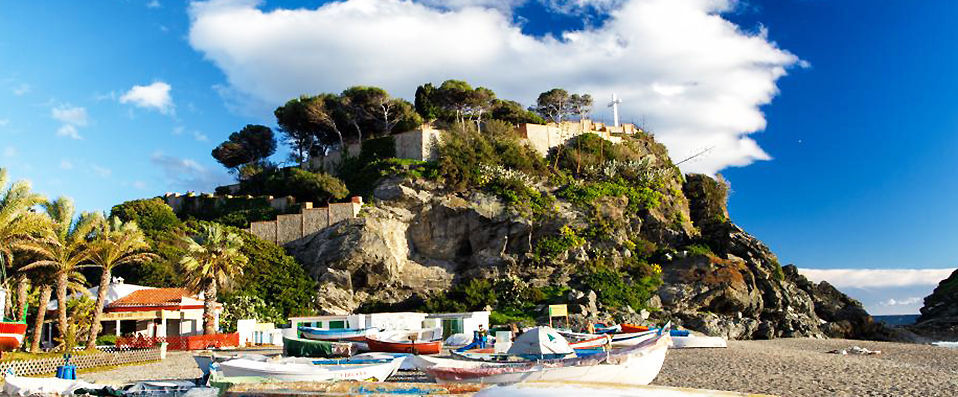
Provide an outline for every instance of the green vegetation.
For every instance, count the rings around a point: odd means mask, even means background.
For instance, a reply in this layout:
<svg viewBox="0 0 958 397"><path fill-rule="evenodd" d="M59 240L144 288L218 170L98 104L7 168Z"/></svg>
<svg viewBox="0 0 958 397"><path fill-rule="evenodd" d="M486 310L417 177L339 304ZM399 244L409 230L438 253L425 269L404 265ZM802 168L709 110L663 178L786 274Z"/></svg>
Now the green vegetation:
<svg viewBox="0 0 958 397"><path fill-rule="evenodd" d="M538 261L545 260L553 260L561 254L566 252L574 248L584 245L587 241L582 237L578 236L575 231L569 225L564 225L559 230L557 235L543 238L536 244L534 254Z"/></svg>
<svg viewBox="0 0 958 397"><path fill-rule="evenodd" d="M187 288L196 293L204 292L204 310L203 314L204 334L212 334L216 332L214 321L214 312L219 291L225 291L232 287L236 278L243 273L243 269L249 260L240 250L244 243L238 235L229 231L217 224L200 225L197 233L183 237L183 241L186 246L186 254L181 259L179 263L186 274Z"/></svg>
<svg viewBox="0 0 958 397"><path fill-rule="evenodd" d="M635 310L640 310L645 308L647 302L662 283L661 276L661 269L656 265L643 265L638 264L628 272L617 270L601 264L588 271L581 280L588 288L596 292L599 302L608 308L623 308L627 306Z"/></svg>
<svg viewBox="0 0 958 397"><path fill-rule="evenodd" d="M264 162L267 158L275 153L277 146L277 142L272 130L268 127L260 125L247 125L242 130L232 133L227 140L216 147L212 152L212 156L225 167L234 172L241 172L239 167L254 165Z"/></svg>

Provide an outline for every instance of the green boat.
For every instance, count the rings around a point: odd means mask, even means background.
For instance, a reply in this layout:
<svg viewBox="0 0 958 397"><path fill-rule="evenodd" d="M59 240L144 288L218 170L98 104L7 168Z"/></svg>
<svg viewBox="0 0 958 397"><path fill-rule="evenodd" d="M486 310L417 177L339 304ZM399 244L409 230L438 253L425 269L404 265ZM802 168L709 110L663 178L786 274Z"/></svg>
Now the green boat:
<svg viewBox="0 0 958 397"><path fill-rule="evenodd" d="M347 342L334 342L283 337L283 344L284 356L291 357L318 357L322 358L337 357L348 357L357 353L358 348L355 344Z"/></svg>

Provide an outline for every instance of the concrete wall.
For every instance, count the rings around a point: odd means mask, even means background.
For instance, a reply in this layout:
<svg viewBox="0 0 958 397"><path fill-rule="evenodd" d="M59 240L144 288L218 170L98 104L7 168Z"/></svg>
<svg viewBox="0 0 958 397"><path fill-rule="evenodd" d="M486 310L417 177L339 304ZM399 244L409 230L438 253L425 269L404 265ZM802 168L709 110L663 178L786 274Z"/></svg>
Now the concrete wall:
<svg viewBox="0 0 958 397"><path fill-rule="evenodd" d="M281 245L304 237L336 223L356 217L362 208L362 197L353 197L350 203L331 203L328 207L312 208L311 203L304 203L304 207L299 214L279 215L276 220L270 221L252 222L249 231L258 237Z"/></svg>

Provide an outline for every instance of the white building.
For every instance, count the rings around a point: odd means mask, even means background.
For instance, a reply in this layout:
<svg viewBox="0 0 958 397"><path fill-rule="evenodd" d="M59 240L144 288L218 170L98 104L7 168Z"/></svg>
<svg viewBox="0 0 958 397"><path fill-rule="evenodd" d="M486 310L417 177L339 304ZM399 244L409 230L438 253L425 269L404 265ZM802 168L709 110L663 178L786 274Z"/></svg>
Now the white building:
<svg viewBox="0 0 958 397"><path fill-rule="evenodd" d="M456 333L465 333L469 336L481 326L488 330L490 311L479 311L478 312L430 314L413 312L383 313L294 317L290 318L290 328L295 329L301 326L313 327L323 329L350 329L377 328L383 330L410 330L441 327L443 338Z"/></svg>

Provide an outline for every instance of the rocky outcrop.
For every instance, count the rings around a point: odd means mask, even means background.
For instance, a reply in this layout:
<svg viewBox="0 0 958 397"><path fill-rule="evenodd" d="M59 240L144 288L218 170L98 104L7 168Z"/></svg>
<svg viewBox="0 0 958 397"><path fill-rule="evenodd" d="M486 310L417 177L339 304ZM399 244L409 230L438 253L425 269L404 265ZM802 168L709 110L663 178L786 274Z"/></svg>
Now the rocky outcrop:
<svg viewBox="0 0 958 397"><path fill-rule="evenodd" d="M413 304L462 280L481 278L517 277L529 285L569 285L573 289L567 296L573 323L600 320L640 322L650 317L654 320L671 320L687 328L736 339L806 336L815 337L883 338L883 327L875 324L860 304L825 283L813 284L799 274L794 266L779 267L777 258L765 245L728 221L723 199L696 193L699 185L712 190L711 179L693 175L682 189L686 195L671 202L676 208L685 205L682 211L663 209L630 217L620 210L627 202L596 203L591 213L559 200L554 217L532 220L517 213L494 196L476 192L466 194L445 192L429 182L395 179L382 181L374 193L374 201L357 217L285 245L288 250L320 283L317 308L328 313L348 313L370 303ZM603 261L620 264L635 254L629 249L619 247L620 242L646 240L659 247L663 284L647 305L653 313L622 307L602 307L594 292L572 281L577 270L595 260L595 252L603 252ZM605 216L619 226L603 241L589 240L546 263L533 261L536 243L565 225L578 228L590 217ZM687 248L687 244L698 241L698 248Z"/></svg>
<svg viewBox="0 0 958 397"><path fill-rule="evenodd" d="M941 281L931 294L924 299L924 304L920 311L921 315L914 326L910 327L915 333L938 340L944 340L953 341L958 340L958 270L955 270L949 277Z"/></svg>

